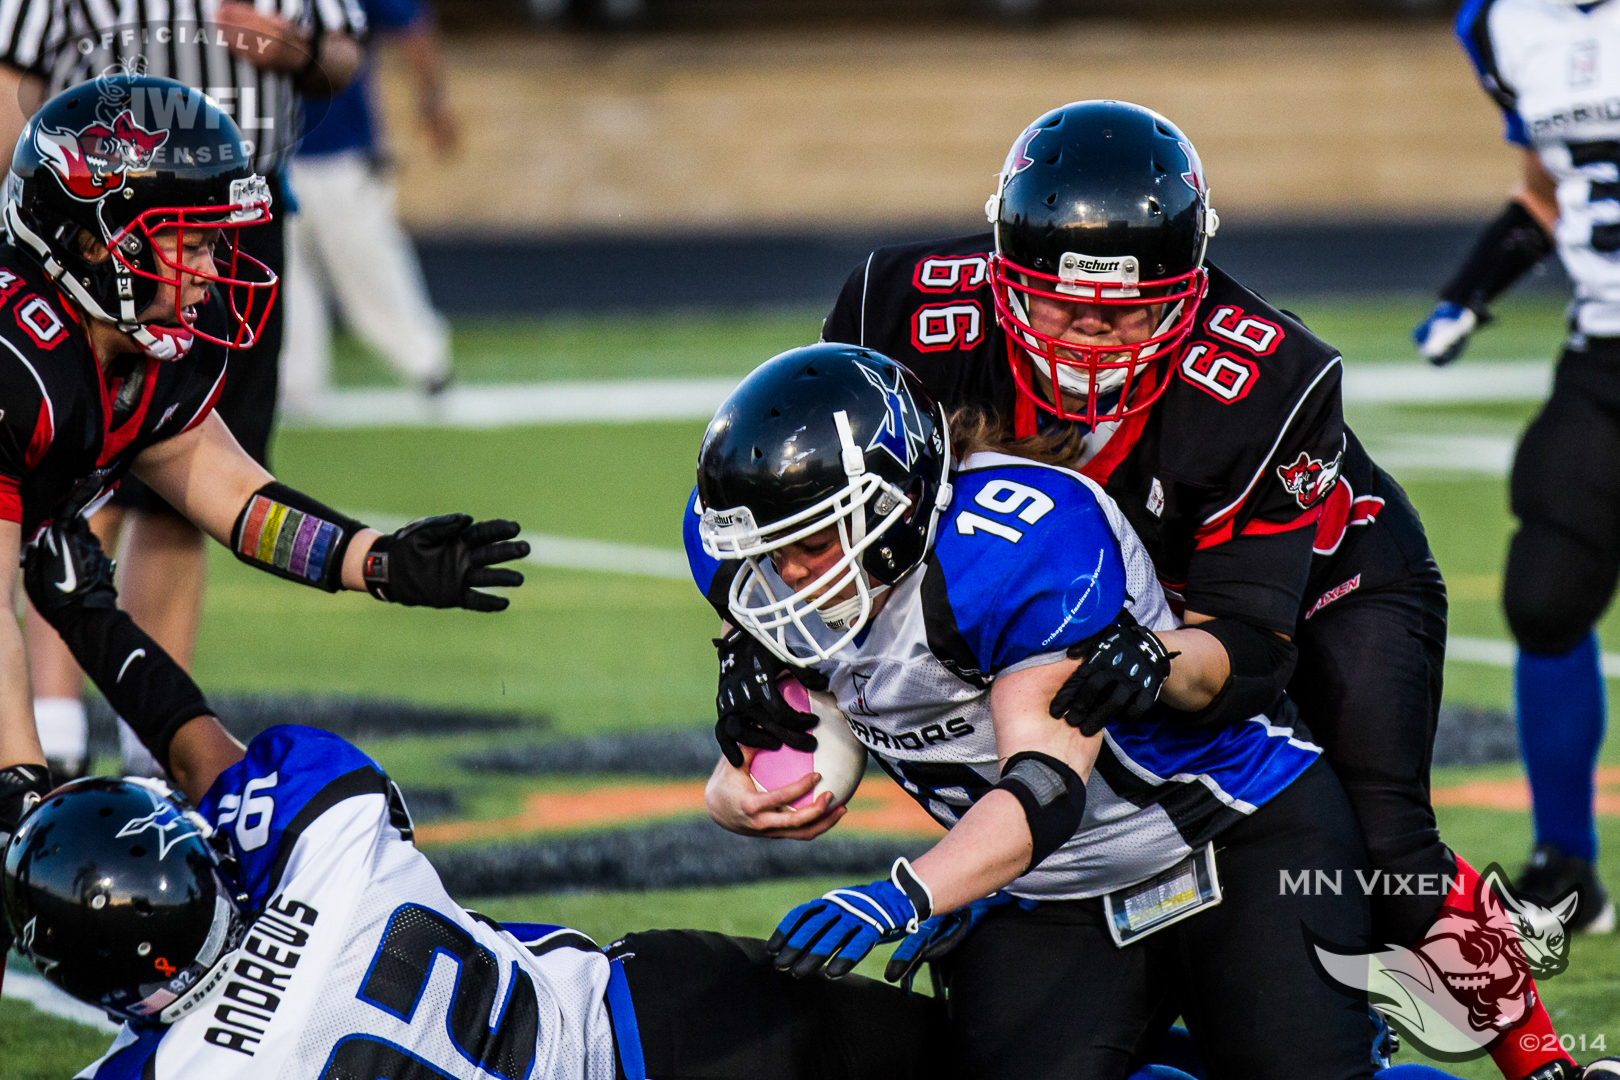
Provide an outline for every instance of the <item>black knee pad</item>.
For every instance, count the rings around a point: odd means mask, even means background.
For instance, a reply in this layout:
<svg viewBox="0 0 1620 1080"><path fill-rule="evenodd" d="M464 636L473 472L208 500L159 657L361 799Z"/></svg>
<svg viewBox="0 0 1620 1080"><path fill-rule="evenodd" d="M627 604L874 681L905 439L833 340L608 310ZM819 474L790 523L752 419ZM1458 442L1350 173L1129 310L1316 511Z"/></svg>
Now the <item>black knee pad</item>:
<svg viewBox="0 0 1620 1080"><path fill-rule="evenodd" d="M1620 567L1615 550L1600 548L1562 527L1534 518L1525 520L1510 545L1503 586L1503 604L1509 627L1520 647L1529 652L1555 655L1569 651L1587 635L1613 596Z"/></svg>

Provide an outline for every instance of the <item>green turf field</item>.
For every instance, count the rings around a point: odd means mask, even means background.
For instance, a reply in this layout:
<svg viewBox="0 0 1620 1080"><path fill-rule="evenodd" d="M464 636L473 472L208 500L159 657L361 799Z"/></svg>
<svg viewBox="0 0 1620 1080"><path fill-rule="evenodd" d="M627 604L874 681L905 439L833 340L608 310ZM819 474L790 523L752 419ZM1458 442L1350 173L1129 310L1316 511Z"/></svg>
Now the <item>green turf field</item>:
<svg viewBox="0 0 1620 1080"><path fill-rule="evenodd" d="M660 579L526 567L529 580L504 616L403 610L354 595L330 597L258 574L216 550L196 671L206 688L368 694L547 714L557 735L712 722L712 614L688 584ZM274 464L280 478L346 509L399 516L453 510L514 517L541 533L676 548L701 422L518 427L490 432L288 430L277 439ZM469 383L740 374L775 351L815 339L821 311L793 311L762 315L602 316L457 323L457 367ZM1498 603L1500 565L1510 527L1503 480L1485 474L1414 468L1400 474L1422 514L1452 589L1452 633L1506 641ZM763 935L788 908L831 883L804 881L715 890L467 899L489 915L571 923L605 941L638 927L684 925ZM366 747L405 784L457 788L467 815L486 819L512 813L525 795L548 786L589 786L591 778L551 781L480 777L457 769L449 758L469 746L544 736L522 733L377 741ZM1620 938L1577 940L1569 971L1543 988L1556 1022L1588 1060L1597 1039L1620 1055ZM1406 334L1428 305L1421 297L1362 300L1282 298L1354 365L1411 360ZM8 1000L0 1008L0 1080L71 1075L107 1040ZM1527 405L1357 408L1349 419L1376 454L1379 442L1415 434L1512 436L1534 410ZM1505 303L1470 355L1494 360L1550 357L1561 335L1561 310L1556 300ZM1530 845L1527 814L1451 807L1440 812L1443 833L1477 866L1497 860L1514 870ZM1508 670L1454 662L1447 667L1448 700L1507 706L1511 698ZM386 384L386 372L351 343L344 342L336 370L342 385ZM1604 872L1611 886L1620 886L1620 819L1605 818ZM1517 775L1513 767L1440 771L1436 785ZM1488 1062L1449 1067L1470 1078L1496 1075ZM1603 628L1611 647L1620 652L1620 627L1612 615ZM1620 750L1610 748L1604 762L1620 765Z"/></svg>

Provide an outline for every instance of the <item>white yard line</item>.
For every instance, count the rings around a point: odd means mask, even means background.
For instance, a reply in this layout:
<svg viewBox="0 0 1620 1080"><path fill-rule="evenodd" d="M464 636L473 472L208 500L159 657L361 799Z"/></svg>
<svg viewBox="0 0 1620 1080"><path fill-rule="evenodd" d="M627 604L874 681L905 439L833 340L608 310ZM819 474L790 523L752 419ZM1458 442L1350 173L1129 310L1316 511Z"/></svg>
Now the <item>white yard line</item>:
<svg viewBox="0 0 1620 1080"><path fill-rule="evenodd" d="M1365 440L1368 452L1377 464L1397 474L1429 472L1463 472L1504 478L1508 475L1517 442L1516 436L1460 435L1370 436Z"/></svg>
<svg viewBox="0 0 1620 1080"><path fill-rule="evenodd" d="M1531 401L1544 399L1551 390L1553 363L1541 360L1497 361L1461 361L1439 369L1426 363L1348 363L1343 382L1343 401L1348 404L1435 404L1502 401Z"/></svg>
<svg viewBox="0 0 1620 1080"><path fill-rule="evenodd" d="M1511 642L1489 639L1453 635L1448 637L1446 653L1447 660L1465 663L1472 663L1495 667L1510 668L1514 666L1517 656L1517 649ZM1602 671L1607 678L1620 678L1620 654L1604 653L1602 657Z"/></svg>
<svg viewBox="0 0 1620 1080"><path fill-rule="evenodd" d="M104 1012L76 1000L37 975L17 968L10 968L5 973L2 993L4 998L25 1001L41 1011L113 1035L120 1027L108 1020Z"/></svg>
<svg viewBox="0 0 1620 1080"><path fill-rule="evenodd" d="M707 420L738 381L732 377L641 380L518 383L456 386L432 402L406 388L359 388L330 390L312 409L285 412L283 422L290 427L333 428L401 427L492 428L507 426L592 422L630 422L668 420ZM1401 404L1536 400L1546 396L1551 384L1551 364L1546 361L1464 361L1440 370L1423 363L1369 363L1348 365L1344 380L1344 400L1350 404Z"/></svg>
<svg viewBox="0 0 1620 1080"><path fill-rule="evenodd" d="M396 427L492 428L508 426L592 422L624 422L708 419L739 381L735 378L719 378L471 385L454 387L433 401L415 391L401 388L332 389L310 410L285 412L283 422L290 427L337 428Z"/></svg>
<svg viewBox="0 0 1620 1080"><path fill-rule="evenodd" d="M530 544L531 553L523 562L546 567L607 572L688 581L693 580L684 550L525 532L519 536ZM352 516L372 527L385 531L397 530L411 520L400 516L380 513L353 512Z"/></svg>

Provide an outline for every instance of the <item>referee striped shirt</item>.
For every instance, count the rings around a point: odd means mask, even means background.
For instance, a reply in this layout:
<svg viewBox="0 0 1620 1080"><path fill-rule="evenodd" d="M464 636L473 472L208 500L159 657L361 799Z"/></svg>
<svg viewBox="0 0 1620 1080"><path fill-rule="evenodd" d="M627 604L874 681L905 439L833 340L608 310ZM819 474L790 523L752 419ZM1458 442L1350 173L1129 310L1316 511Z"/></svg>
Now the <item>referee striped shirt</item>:
<svg viewBox="0 0 1620 1080"><path fill-rule="evenodd" d="M220 0L0 0L0 62L44 80L49 97L68 87L118 69L172 78L205 92L236 119L245 137L255 145L259 172L277 171L290 155L300 127L299 102L289 74L257 68L227 51L225 35L237 33L211 24ZM335 30L359 38L365 33L365 16L359 0L253 0L259 12L278 14L316 35Z"/></svg>

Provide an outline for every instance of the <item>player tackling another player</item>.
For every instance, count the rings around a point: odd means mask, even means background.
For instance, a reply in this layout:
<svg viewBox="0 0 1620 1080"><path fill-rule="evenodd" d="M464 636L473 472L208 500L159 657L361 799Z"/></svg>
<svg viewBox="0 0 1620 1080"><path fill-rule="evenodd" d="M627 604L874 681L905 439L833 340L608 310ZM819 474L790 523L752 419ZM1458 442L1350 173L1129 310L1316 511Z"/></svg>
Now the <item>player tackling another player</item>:
<svg viewBox="0 0 1620 1080"><path fill-rule="evenodd" d="M916 933L929 917L965 909L1006 887L1006 900L983 920L944 960L956 1052L973 1078L1127 1077L1179 1009L1218 1076L1370 1076L1372 1027L1364 1002L1325 984L1313 967L1300 930L1360 942L1370 931L1365 896L1277 896L1281 867L1366 867L1351 808L1317 747L1293 732L1291 702L1236 729L1192 730L1158 708L1099 729L1064 722L1065 704L1087 697L1099 669L1117 670L1148 707L1156 697L1187 710L1206 706L1219 689L1172 667L1176 651L1205 649L1210 637L1178 628L1143 547L1110 499L1077 473L1006 453L965 416L953 438L944 411L898 363L860 347L824 344L783 353L748 376L710 423L698 460L698 501L687 516L687 548L696 581L714 606L803 682L830 690L885 770L950 832L915 863L898 860L889 879L830 893L791 912L767 946L795 975L847 973L876 943ZM812 838L838 822L827 795L802 811L779 810L802 790L757 794L748 772L722 760L707 787L710 816L734 832ZM1198 884L1145 919L1154 891L1184 878Z"/></svg>
<svg viewBox="0 0 1620 1080"><path fill-rule="evenodd" d="M879 249L853 272L824 325L824 338L873 348L904 363L945 407L974 406L998 420L1002 437L1019 447L1043 447L1103 488L1138 535L1192 642L1170 663L1220 691L1205 707L1173 714L1190 731L1236 731L1287 694L1348 795L1376 872L1463 878L1470 893L1478 876L1441 841L1429 799L1428 771L1441 694L1446 626L1446 591L1415 510L1398 484L1374 463L1344 422L1340 399L1341 363L1336 350L1204 258L1216 224L1208 180L1191 140L1163 115L1120 101L1086 101L1063 106L1036 119L1014 141L987 207L988 233ZM1507 1080L1573 1069L1532 989L1522 1037L1499 1039L1492 1054ZM1377 895L1371 899L1374 940L1406 947L1423 938L1441 915L1444 895ZM736 710L726 723L768 746L792 721L768 702ZM1121 715L1129 697L1112 685L1104 669L1077 701L1091 725Z"/></svg>

